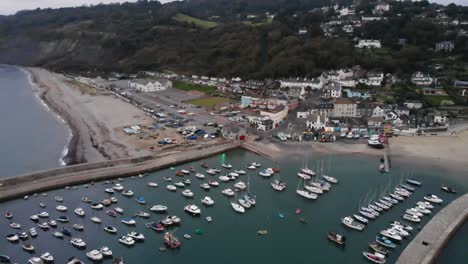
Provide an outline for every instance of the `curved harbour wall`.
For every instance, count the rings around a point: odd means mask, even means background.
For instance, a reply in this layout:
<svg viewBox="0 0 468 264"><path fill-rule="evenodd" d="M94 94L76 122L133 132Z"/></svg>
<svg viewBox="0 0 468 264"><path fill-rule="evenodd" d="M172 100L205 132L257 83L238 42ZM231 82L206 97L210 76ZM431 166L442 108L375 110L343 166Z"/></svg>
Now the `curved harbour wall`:
<svg viewBox="0 0 468 264"><path fill-rule="evenodd" d="M432 218L404 250L396 262L398 264L412 264L416 263L421 264L427 264L434 263L437 257L443 249L445 245L464 222L468 220L468 194L466 194L453 201Z"/></svg>
<svg viewBox="0 0 468 264"><path fill-rule="evenodd" d="M240 147L240 143L235 142L203 149L199 148L189 151L185 151L158 157L148 156L116 160L94 163L83 164L36 172L0 180L0 202L6 201L35 193L93 181L99 181L103 180L129 176L161 169L173 166L178 164L201 159Z"/></svg>

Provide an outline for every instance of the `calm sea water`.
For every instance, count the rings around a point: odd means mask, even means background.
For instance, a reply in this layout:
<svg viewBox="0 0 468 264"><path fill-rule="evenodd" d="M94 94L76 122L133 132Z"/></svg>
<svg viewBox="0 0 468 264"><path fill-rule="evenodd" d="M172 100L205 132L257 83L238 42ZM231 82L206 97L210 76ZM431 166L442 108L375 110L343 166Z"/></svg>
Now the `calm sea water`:
<svg viewBox="0 0 468 264"><path fill-rule="evenodd" d="M1 137L0 138L0 177L6 177L37 170L56 167L60 166L60 159L63 153L64 148L67 144L69 131L66 126L57 116L52 114L41 102L33 89L26 73L15 67L3 65L0 65L0 113L2 117L0 124Z"/></svg>
<svg viewBox="0 0 468 264"><path fill-rule="evenodd" d="M14 221L22 224L23 230L35 226L39 233L38 237L29 241L36 246L36 253L30 254L23 251L20 244L11 244L3 238L14 230L8 227L9 221L0 216L0 254L7 254L19 263L26 263L28 258L49 251L54 255L57 263L64 263L71 255L87 261L86 251L108 245L116 256L123 256L126 263L230 263L366 263L362 256L362 252L381 230L391 221L401 219L404 210L423 198L426 193L434 193L444 199L444 205L457 197L440 191L440 183L456 186L460 193L466 193L468 185L458 174L428 165L422 168L394 162L391 174L377 173L378 159L374 157L352 156L321 156L313 153L309 157L309 167L315 166L317 160L324 160L325 172L339 179L339 183L333 186L332 190L313 201L303 199L294 192L299 181L296 173L302 162L302 156L288 156L278 161L282 171L281 175L288 185L287 191L280 193L273 191L270 186L271 179L264 179L255 172L247 170L248 174L239 178L245 181L250 178L250 191L257 194L257 205L243 215L235 213L230 206L230 199L220 193L223 188L232 187L233 183L221 183L220 187L205 191L198 186L204 181L188 175L193 184L189 187L195 194L195 199L185 199L179 192L173 193L165 189L167 183L162 178L167 176L178 179L170 169L154 172L144 178L127 178L122 183L126 189L132 189L136 196L144 196L148 204L140 205L132 198L127 198L118 193L114 194L119 201L117 205L125 209L125 216L132 216L137 210L146 210L150 205L161 204L169 205L169 214L182 217L182 224L174 231L183 243L181 249L162 252L158 250L163 244L162 235L145 227L146 222L160 220L163 216L151 212L151 219L138 218L136 227L126 227L120 221L123 217L112 218L103 211L92 210L89 205L80 201L81 196L87 196L96 202L110 196L103 191L110 186L100 182L88 187L80 186L75 190L62 189L49 192L47 197L38 196L23 200L16 200L0 204L0 212L10 210L14 212ZM388 186L397 184L403 175L411 172L424 184L409 198L375 220L362 232L348 230L339 222L342 217L356 213L360 201L374 193L378 194ZM64 196L64 204L69 208L66 214L71 220L68 224L59 224L59 228L65 226L69 228L76 222L85 225L85 232L72 231L74 236L83 238L87 243L87 249L79 251L71 246L68 239L61 240L53 237L51 231L41 231L28 217L43 210L38 205L41 200L47 203L46 209L53 219L63 214L55 210L54 196ZM244 168L247 163L258 161L262 163L262 167L276 167L275 163L250 152L236 150L226 153L225 159L236 168ZM107 223L118 227L118 235L123 235L133 230L143 233L147 240L128 249L117 241L118 236L106 233L103 228ZM347 246L339 247L327 240L327 230L344 234L347 238ZM195 202L202 210L202 217L195 218L188 215L183 211L184 206ZM411 239L405 239L389 256L388 263L393 263ZM223 156L219 155L203 160L213 167L221 167ZM200 204L200 200L207 194L215 200L215 205L209 209ZM194 166L198 172L204 172L198 161L175 167L177 169ZM459 263L459 259L442 255L439 263ZM77 207L83 207L87 216L79 219L72 211ZM88 219L92 216L99 216L103 223L95 224ZM267 229L270 235L260 236L255 233L260 229ZM160 184L157 188L146 186L149 180ZM191 241L183 238L185 232L192 235ZM204 218L209 215L214 219L210 224ZM304 211L299 215L295 214L296 207ZM299 217L306 218L307 224L299 222ZM197 228L204 232L200 235L195 234ZM433 215L443 207L436 206ZM431 218L425 217L422 226ZM455 243L455 248L463 246ZM278 216L284 214L284 219Z"/></svg>

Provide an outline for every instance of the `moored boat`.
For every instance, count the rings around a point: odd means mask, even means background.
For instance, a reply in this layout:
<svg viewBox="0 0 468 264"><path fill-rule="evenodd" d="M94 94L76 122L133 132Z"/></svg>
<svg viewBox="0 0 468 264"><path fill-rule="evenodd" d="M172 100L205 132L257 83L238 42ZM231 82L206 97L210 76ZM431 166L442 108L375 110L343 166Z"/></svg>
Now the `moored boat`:
<svg viewBox="0 0 468 264"><path fill-rule="evenodd" d="M412 179L408 179L405 181L409 184L416 186L421 186L422 184L422 183L416 180Z"/></svg>
<svg viewBox="0 0 468 264"><path fill-rule="evenodd" d="M370 248L379 253L385 255L389 253L389 250L386 248L382 246L375 241L374 241L369 244L369 246Z"/></svg>
<svg viewBox="0 0 468 264"><path fill-rule="evenodd" d="M356 221L351 217L349 216L347 216L341 219L341 220L344 225L352 229L359 230L357 231L362 231L364 228L366 226Z"/></svg>
<svg viewBox="0 0 468 264"><path fill-rule="evenodd" d="M367 259L374 263L381 264L382 264L386 263L385 256L378 253L374 253L374 254L367 252L363 252L363 256Z"/></svg>
<svg viewBox="0 0 468 264"><path fill-rule="evenodd" d="M390 240L383 236L377 236L375 241L379 244L385 247L390 248L395 248L396 246L396 244L395 244Z"/></svg>
<svg viewBox="0 0 468 264"><path fill-rule="evenodd" d="M169 246L169 248L174 249L180 247L181 243L178 239L178 238L173 235L172 233L168 232L167 231L164 235L164 241L167 246Z"/></svg>
<svg viewBox="0 0 468 264"><path fill-rule="evenodd" d="M453 187L443 186L442 185L441 189L446 192L449 193L456 194L457 192Z"/></svg>
<svg viewBox="0 0 468 264"><path fill-rule="evenodd" d="M344 245L346 240L345 236L332 232L328 232L328 239L340 245Z"/></svg>

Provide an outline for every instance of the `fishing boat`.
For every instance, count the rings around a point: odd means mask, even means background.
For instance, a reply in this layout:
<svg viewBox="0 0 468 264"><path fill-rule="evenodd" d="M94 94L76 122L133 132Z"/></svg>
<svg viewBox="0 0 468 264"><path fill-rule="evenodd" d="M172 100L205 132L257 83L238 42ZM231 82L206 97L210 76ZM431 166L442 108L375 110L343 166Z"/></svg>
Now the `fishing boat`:
<svg viewBox="0 0 468 264"><path fill-rule="evenodd" d="M214 204L214 200L208 196L205 196L202 200L201 198L201 203L205 205L210 206Z"/></svg>
<svg viewBox="0 0 468 264"><path fill-rule="evenodd" d="M455 189L453 187L443 186L442 185L441 189L446 192L449 193L455 194L457 193Z"/></svg>
<svg viewBox="0 0 468 264"><path fill-rule="evenodd" d="M184 211L185 211L193 216L199 216L201 214L201 210L195 205L193 204L189 204L191 205L188 205L184 207Z"/></svg>
<svg viewBox="0 0 468 264"><path fill-rule="evenodd" d="M387 255L389 252L390 251L386 248L382 246L375 241L374 241L370 243L369 246L372 249L376 252L381 253L379 254Z"/></svg>
<svg viewBox="0 0 468 264"><path fill-rule="evenodd" d="M129 233L126 235L132 238L136 241L143 241L145 238L143 234L133 231Z"/></svg>
<svg viewBox="0 0 468 264"><path fill-rule="evenodd" d="M390 248L395 248L396 246L396 244L395 244L390 240L383 236L376 236L376 240L375 241L379 244L385 247Z"/></svg>
<svg viewBox="0 0 468 264"><path fill-rule="evenodd" d="M403 238L394 231L395 230L389 229L385 229L387 230L383 230L379 233L382 235L388 238L392 239L396 241L401 241L402 239Z"/></svg>
<svg viewBox="0 0 468 264"><path fill-rule="evenodd" d="M367 259L374 263L381 264L382 264L386 263L385 256L381 254L377 253L372 254L372 253L367 252L363 252L363 256Z"/></svg>
<svg viewBox="0 0 468 264"><path fill-rule="evenodd" d="M369 222L367 218L354 214L353 217L360 222L366 224Z"/></svg>
<svg viewBox="0 0 468 264"><path fill-rule="evenodd" d="M328 232L328 234L327 236L329 240L334 242L338 244L339 245L344 245L346 240L345 236L332 232Z"/></svg>
<svg viewBox="0 0 468 264"><path fill-rule="evenodd" d="M123 244L127 246L131 246L135 244L135 240L132 238L127 236L123 236L119 238L118 241Z"/></svg>
<svg viewBox="0 0 468 264"><path fill-rule="evenodd" d="M341 220L344 225L352 229L359 230L357 231L362 231L364 228L366 226L360 223L355 221L352 217L348 216L345 217L341 219Z"/></svg>
<svg viewBox="0 0 468 264"><path fill-rule="evenodd" d="M438 204L443 202L443 200L435 195L433 194L426 194L428 195L424 196L424 200L426 200L426 201L434 203L438 203Z"/></svg>
<svg viewBox="0 0 468 264"><path fill-rule="evenodd" d="M170 248L173 249L180 247L181 243L178 239L178 238L173 235L173 233L167 232L163 236L165 244Z"/></svg>
<svg viewBox="0 0 468 264"><path fill-rule="evenodd" d="M84 242L81 238L71 238L70 243L73 246L79 248L85 248L86 246L85 240Z"/></svg>
<svg viewBox="0 0 468 264"><path fill-rule="evenodd" d="M422 184L422 183L416 180L412 179L408 179L405 181L409 184L416 186L421 186Z"/></svg>
<svg viewBox="0 0 468 264"><path fill-rule="evenodd" d="M92 250L86 253L87 257L94 261L101 261L103 258L103 254L97 250Z"/></svg>
<svg viewBox="0 0 468 264"><path fill-rule="evenodd" d="M181 193L184 197L189 198L193 198L194 194L190 189L186 189L181 192Z"/></svg>
<svg viewBox="0 0 468 264"><path fill-rule="evenodd" d="M173 185L167 185L166 188L167 190L172 191L176 191L177 189L177 187Z"/></svg>
<svg viewBox="0 0 468 264"><path fill-rule="evenodd" d="M235 211L239 213L245 213L245 208L242 206L236 203L232 202L231 201L231 206L234 210Z"/></svg>
<svg viewBox="0 0 468 264"><path fill-rule="evenodd" d="M164 205L154 205L148 209L151 210L149 211L161 213L167 211L168 207Z"/></svg>
<svg viewBox="0 0 468 264"><path fill-rule="evenodd" d="M125 218L120 221L126 225L135 225L136 223L136 221L134 219L130 218Z"/></svg>

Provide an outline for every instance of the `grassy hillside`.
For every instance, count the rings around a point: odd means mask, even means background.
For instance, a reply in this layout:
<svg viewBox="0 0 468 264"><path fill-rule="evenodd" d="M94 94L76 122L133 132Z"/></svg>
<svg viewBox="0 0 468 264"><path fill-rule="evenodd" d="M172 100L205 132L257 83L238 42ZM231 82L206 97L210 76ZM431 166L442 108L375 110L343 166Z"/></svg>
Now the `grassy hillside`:
<svg viewBox="0 0 468 264"><path fill-rule="evenodd" d="M203 20L193 17L181 13L177 13L173 18L175 20L179 22L182 22L193 23L198 26L204 28L212 28L218 26L219 23L213 21Z"/></svg>

